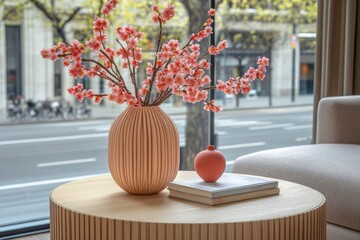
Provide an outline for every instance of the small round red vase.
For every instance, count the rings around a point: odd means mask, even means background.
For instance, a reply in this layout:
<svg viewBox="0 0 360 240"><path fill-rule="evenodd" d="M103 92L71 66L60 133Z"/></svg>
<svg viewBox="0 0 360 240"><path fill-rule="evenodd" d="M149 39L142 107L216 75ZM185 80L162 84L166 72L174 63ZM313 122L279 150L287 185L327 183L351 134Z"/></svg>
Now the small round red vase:
<svg viewBox="0 0 360 240"><path fill-rule="evenodd" d="M194 166L195 170L200 177L206 182L216 182L222 175L225 170L226 165L226 161L224 156L220 151L216 150L214 145L209 145L207 149L208 150L204 150L197 154L194 161Z"/></svg>

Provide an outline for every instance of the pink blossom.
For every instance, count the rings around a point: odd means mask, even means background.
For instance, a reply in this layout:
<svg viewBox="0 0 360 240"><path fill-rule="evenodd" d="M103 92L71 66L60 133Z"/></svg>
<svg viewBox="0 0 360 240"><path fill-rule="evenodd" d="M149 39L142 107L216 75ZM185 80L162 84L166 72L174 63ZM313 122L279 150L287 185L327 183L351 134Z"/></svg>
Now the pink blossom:
<svg viewBox="0 0 360 240"><path fill-rule="evenodd" d="M49 60L55 61L59 58L58 55L57 51L55 47L53 47L49 49L42 49L41 52L42 57L46 59L51 59Z"/></svg>
<svg viewBox="0 0 360 240"><path fill-rule="evenodd" d="M152 17L152 20L155 24L159 22L160 20L160 18L158 14L156 13L154 13Z"/></svg>
<svg viewBox="0 0 360 240"><path fill-rule="evenodd" d="M226 40L222 40L224 41L219 42L217 46L217 48L220 52L221 51L228 47L228 44Z"/></svg>
<svg viewBox="0 0 360 240"><path fill-rule="evenodd" d="M210 55L215 55L219 54L219 50L214 46L212 46L208 48L208 51Z"/></svg>
<svg viewBox="0 0 360 240"><path fill-rule="evenodd" d="M128 47L133 48L138 44L138 39L136 38L128 38L126 42L128 46Z"/></svg>
<svg viewBox="0 0 360 240"><path fill-rule="evenodd" d="M209 84L210 84L211 80L209 76L207 74L206 76L202 78L201 83L202 86Z"/></svg>
<svg viewBox="0 0 360 240"><path fill-rule="evenodd" d="M213 31L212 27L208 26L204 29L204 33L205 32L207 36L211 34L212 34L212 29Z"/></svg>
<svg viewBox="0 0 360 240"><path fill-rule="evenodd" d="M108 0L102 8L101 11L102 14L106 15L110 14L111 11L115 8L119 1L117 0Z"/></svg>
<svg viewBox="0 0 360 240"><path fill-rule="evenodd" d="M157 67L161 67L163 64L163 62L160 58L158 61L157 59L156 65L157 63Z"/></svg>
<svg viewBox="0 0 360 240"><path fill-rule="evenodd" d="M139 63L135 60L132 60L131 62L131 66L135 67L133 68L138 68L139 67Z"/></svg>
<svg viewBox="0 0 360 240"><path fill-rule="evenodd" d="M245 74L245 76L249 78L251 80L255 80L257 78L257 74L256 70L252 67L251 66Z"/></svg>
<svg viewBox="0 0 360 240"><path fill-rule="evenodd" d="M109 101L115 101L116 97L117 96L113 93L109 93L111 94L108 94L108 97Z"/></svg>
<svg viewBox="0 0 360 240"><path fill-rule="evenodd" d="M219 80L217 80L218 84L216 85L216 89L219 91L224 91L226 87L226 85L223 81Z"/></svg>
<svg viewBox="0 0 360 240"><path fill-rule="evenodd" d="M143 57L142 53L142 49L140 48L136 48L134 53L134 57L135 61L140 62L142 61L142 57Z"/></svg>
<svg viewBox="0 0 360 240"><path fill-rule="evenodd" d="M142 88L139 90L139 94L143 96L147 94L148 90L146 88Z"/></svg>
<svg viewBox="0 0 360 240"><path fill-rule="evenodd" d="M84 97L81 93L78 93L75 95L78 101L81 102L83 101Z"/></svg>
<svg viewBox="0 0 360 240"><path fill-rule="evenodd" d="M211 100L211 101L207 103L208 102L204 102L204 108L202 109L209 111L215 112L216 113L222 111L222 108L221 107L214 104L214 100Z"/></svg>
<svg viewBox="0 0 360 240"><path fill-rule="evenodd" d="M144 33L139 31L139 32L136 33L136 37L139 39L142 39L144 35Z"/></svg>
<svg viewBox="0 0 360 240"><path fill-rule="evenodd" d="M265 73L266 72L266 68L265 65L259 65L258 67L258 71L262 73Z"/></svg>
<svg viewBox="0 0 360 240"><path fill-rule="evenodd" d="M198 44L194 44L190 46L190 49L194 52L196 52L200 51L200 45Z"/></svg>
<svg viewBox="0 0 360 240"><path fill-rule="evenodd" d="M103 18L95 17L95 19L93 23L93 29L94 33L97 33L102 32L107 28L109 24L108 20Z"/></svg>
<svg viewBox="0 0 360 240"><path fill-rule="evenodd" d="M258 74L258 77L260 80L264 80L265 78L265 73L262 72Z"/></svg>
<svg viewBox="0 0 360 240"><path fill-rule="evenodd" d="M50 58L50 51L49 50L44 48L44 49L41 50L41 53L42 57L46 59L46 58Z"/></svg>
<svg viewBox="0 0 360 240"><path fill-rule="evenodd" d="M99 103L103 100L103 96L96 96L94 101L96 102L94 103Z"/></svg>
<svg viewBox="0 0 360 240"><path fill-rule="evenodd" d="M152 8L152 10L156 12L159 11L158 6L157 5L153 5Z"/></svg>
<svg viewBox="0 0 360 240"><path fill-rule="evenodd" d="M92 51L96 52L100 50L102 46L100 41L99 41L94 38L92 38L86 42L87 47L91 49Z"/></svg>
<svg viewBox="0 0 360 240"><path fill-rule="evenodd" d="M209 26L213 23L213 19L211 18L209 18L207 19L205 24L207 25L205 26Z"/></svg>
<svg viewBox="0 0 360 240"><path fill-rule="evenodd" d="M107 35L103 33L101 34L96 34L94 37L96 41L101 42L105 42L107 39Z"/></svg>
<svg viewBox="0 0 360 240"><path fill-rule="evenodd" d="M105 49L105 53L111 58L113 58L115 55L115 50L111 48L108 47Z"/></svg>
<svg viewBox="0 0 360 240"><path fill-rule="evenodd" d="M84 67L80 66L82 67L77 67L71 66L73 67L69 67L69 73L72 77L76 79L77 78L81 78L85 76L85 72L84 69L85 71Z"/></svg>
<svg viewBox="0 0 360 240"><path fill-rule="evenodd" d="M269 59L265 57L260 58L259 56L257 63L259 65L269 66Z"/></svg>
<svg viewBox="0 0 360 240"><path fill-rule="evenodd" d="M207 99L208 93L207 91L203 90L201 91L199 91L196 95L197 102L198 101L203 101Z"/></svg>
<svg viewBox="0 0 360 240"><path fill-rule="evenodd" d="M106 68L111 68L112 66L112 62L108 60L105 60L105 64Z"/></svg>
<svg viewBox="0 0 360 240"><path fill-rule="evenodd" d="M165 22L169 20L174 16L175 13L175 11L174 4L173 6L170 2L167 7L161 12L161 16L162 16L163 23L167 23Z"/></svg>
<svg viewBox="0 0 360 240"><path fill-rule="evenodd" d="M243 87L242 90L243 95L244 94L248 94L250 92L251 88L249 87Z"/></svg>
<svg viewBox="0 0 360 240"><path fill-rule="evenodd" d="M116 31L119 36L120 36L121 40L126 41L127 41L128 37L129 39L130 34L127 32L126 31L123 27L118 27Z"/></svg>
<svg viewBox="0 0 360 240"><path fill-rule="evenodd" d="M169 45L171 49L177 49L179 47L179 43L178 40L171 39L168 43L168 45Z"/></svg>
<svg viewBox="0 0 360 240"><path fill-rule="evenodd" d="M177 75L176 75L174 79L174 83L179 86L183 85L184 81L184 77L180 74L179 74Z"/></svg>
<svg viewBox="0 0 360 240"><path fill-rule="evenodd" d="M208 11L208 15L211 16L215 16L216 12L216 10L212 8Z"/></svg>
<svg viewBox="0 0 360 240"><path fill-rule="evenodd" d="M136 30L134 26L130 25L125 27L125 31L129 33L131 35L136 35Z"/></svg>
<svg viewBox="0 0 360 240"><path fill-rule="evenodd" d="M146 74L150 75L151 74L154 72L154 68L152 64L149 62L147 63L148 67L146 69Z"/></svg>
<svg viewBox="0 0 360 240"><path fill-rule="evenodd" d="M155 84L156 89L159 94L161 91L165 91L167 89L167 85L163 82L159 81L158 80Z"/></svg>
<svg viewBox="0 0 360 240"><path fill-rule="evenodd" d="M229 95L232 94L233 94L233 90L232 85L226 84L225 86L224 93Z"/></svg>
<svg viewBox="0 0 360 240"><path fill-rule="evenodd" d="M70 65L70 61L65 59L64 58L63 65L66 67Z"/></svg>

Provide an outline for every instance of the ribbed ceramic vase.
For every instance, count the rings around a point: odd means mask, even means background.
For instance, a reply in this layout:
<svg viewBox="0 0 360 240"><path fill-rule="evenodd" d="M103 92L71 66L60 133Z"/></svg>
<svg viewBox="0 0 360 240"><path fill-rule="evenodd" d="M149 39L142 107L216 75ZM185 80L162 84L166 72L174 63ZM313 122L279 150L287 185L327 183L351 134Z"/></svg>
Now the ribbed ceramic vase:
<svg viewBox="0 0 360 240"><path fill-rule="evenodd" d="M108 163L111 175L117 184L125 191L132 194L137 194L141 195L158 193L167 187L168 183L174 180L177 174L179 166L180 151L179 146L179 137L176 125L168 115L159 106L151 106L147 107L129 107L114 120L109 131L108 152Z"/></svg>

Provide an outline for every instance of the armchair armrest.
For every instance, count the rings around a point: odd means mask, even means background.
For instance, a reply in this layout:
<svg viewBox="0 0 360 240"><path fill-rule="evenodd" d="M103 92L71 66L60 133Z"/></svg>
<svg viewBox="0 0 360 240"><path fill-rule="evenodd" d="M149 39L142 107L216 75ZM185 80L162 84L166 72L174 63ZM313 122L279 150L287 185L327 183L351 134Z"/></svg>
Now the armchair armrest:
<svg viewBox="0 0 360 240"><path fill-rule="evenodd" d="M319 103L318 112L316 142L317 144L322 143L333 143L356 144L360 144L360 95L355 96L328 97L321 99Z"/></svg>

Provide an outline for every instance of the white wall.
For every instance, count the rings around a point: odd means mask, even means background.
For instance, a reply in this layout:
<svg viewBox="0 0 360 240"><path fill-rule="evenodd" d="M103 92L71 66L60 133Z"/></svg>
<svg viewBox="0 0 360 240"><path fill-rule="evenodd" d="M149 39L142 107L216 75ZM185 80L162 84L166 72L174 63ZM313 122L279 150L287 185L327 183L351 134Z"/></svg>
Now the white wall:
<svg viewBox="0 0 360 240"><path fill-rule="evenodd" d="M54 96L54 63L48 60L42 58L40 53L41 49L45 47L47 48L52 46L52 31L51 27L39 11L30 5L25 9L24 9L22 26L22 63L23 71L22 75L23 93L25 99L43 100L48 99L52 99Z"/></svg>
<svg viewBox="0 0 360 240"><path fill-rule="evenodd" d="M292 51L289 39L282 44L283 45L278 45L273 47L270 61L272 72L271 70L272 90L273 96L279 96L290 95L291 91L292 69Z"/></svg>
<svg viewBox="0 0 360 240"><path fill-rule="evenodd" d="M0 25L0 111L2 111L6 110L6 60L5 56L6 52L5 37L5 22L1 20ZM3 8L0 7L0 16L2 16L2 12Z"/></svg>

